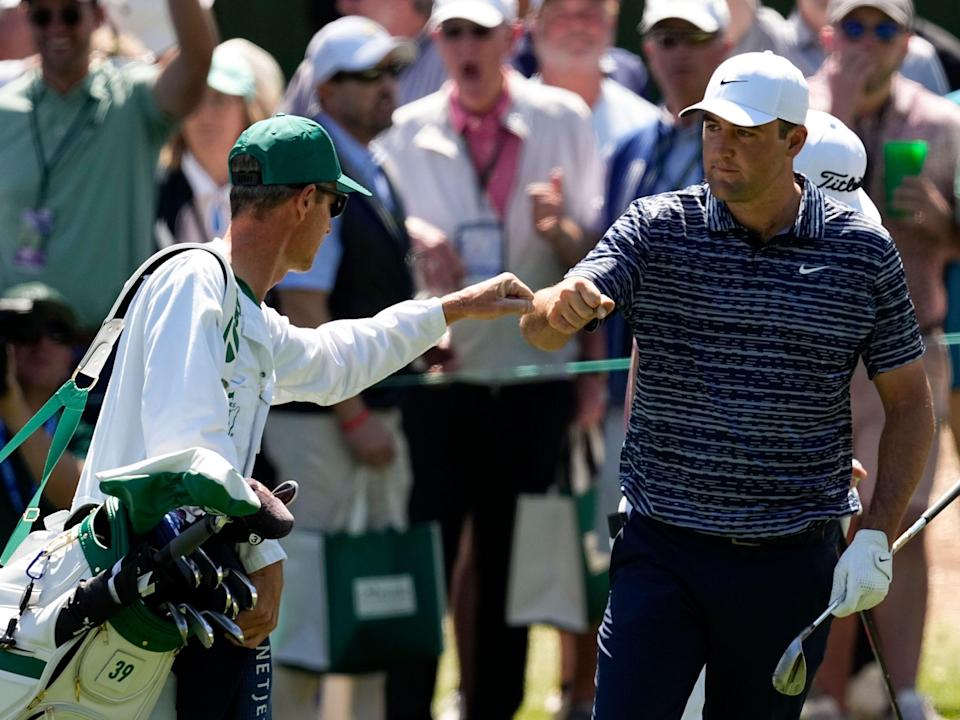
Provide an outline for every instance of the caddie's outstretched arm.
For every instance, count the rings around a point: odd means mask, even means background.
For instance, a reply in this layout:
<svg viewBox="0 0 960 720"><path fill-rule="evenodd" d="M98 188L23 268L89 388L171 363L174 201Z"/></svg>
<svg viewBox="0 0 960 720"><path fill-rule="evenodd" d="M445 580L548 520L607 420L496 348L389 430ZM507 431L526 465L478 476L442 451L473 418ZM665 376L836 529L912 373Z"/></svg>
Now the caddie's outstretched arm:
<svg viewBox="0 0 960 720"><path fill-rule="evenodd" d="M553 286L538 291L533 298L533 311L521 317L520 327L524 337L531 345L543 350L557 350L563 347L571 337L595 319L601 320L613 311L615 304L612 299L602 294L593 282L586 278L573 276L568 278Z"/></svg>
<svg viewBox="0 0 960 720"><path fill-rule="evenodd" d="M534 294L528 287L511 273L503 273L495 277L472 285L442 297L441 301L445 319L448 325L462 319L476 319L487 320L513 314L522 315L531 311Z"/></svg>

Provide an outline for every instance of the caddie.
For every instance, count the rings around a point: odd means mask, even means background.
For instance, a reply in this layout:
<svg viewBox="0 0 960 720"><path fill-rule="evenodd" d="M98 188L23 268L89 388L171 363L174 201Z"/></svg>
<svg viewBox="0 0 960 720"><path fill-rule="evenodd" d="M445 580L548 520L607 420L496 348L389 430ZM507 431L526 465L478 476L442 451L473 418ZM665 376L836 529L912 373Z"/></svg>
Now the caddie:
<svg viewBox="0 0 960 720"><path fill-rule="evenodd" d="M628 517L614 543L610 568L611 592L600 632L594 720L623 718L624 708L641 709L644 718L679 718L702 665L706 665L705 717L796 719L823 654L828 630L826 623L806 641L807 685L797 697L778 694L770 679L785 648L835 597L838 616L874 606L885 597L892 575L891 541L922 471L933 430L930 395L921 360L924 349L896 246L881 225L825 195L812 181L794 171L794 161L807 137L808 86L796 66L771 53L748 53L725 60L713 74L702 101L681 111L702 113L704 184L634 201L594 249L556 285L536 292L533 311L520 320L527 340L544 349L560 348L579 330L619 309L625 316L638 348L638 366L620 477ZM850 487L851 449L850 379L861 356L882 399L886 416L875 493L851 544L837 562L838 519L861 509Z"/></svg>
<svg viewBox="0 0 960 720"><path fill-rule="evenodd" d="M225 280L221 262L201 248L184 252L162 264L139 289L126 314L126 327L117 349L115 366L73 504L73 510L105 500L97 481L97 473L190 447L206 448L222 456L239 474L250 476L269 406L298 400L330 405L353 395L399 369L438 342L449 324L464 318L486 319L530 311L532 292L508 273L440 298L401 302L368 319L331 322L316 328L298 328L262 302L266 292L290 270L307 271L335 216L342 212L351 192L370 193L342 172L331 138L316 122L298 116L279 115L252 125L240 137L229 155L232 221L223 238L210 245L228 259L240 290L233 308L224 308ZM238 616L256 682L247 684L216 674L215 662L202 670L202 692L220 705L217 715L202 714L199 696L188 697L169 679L153 715L157 718L188 717L269 718L269 675L261 677L261 665L269 665L268 633L276 626L284 553L274 541L238 545L238 555L260 598L255 609Z"/></svg>

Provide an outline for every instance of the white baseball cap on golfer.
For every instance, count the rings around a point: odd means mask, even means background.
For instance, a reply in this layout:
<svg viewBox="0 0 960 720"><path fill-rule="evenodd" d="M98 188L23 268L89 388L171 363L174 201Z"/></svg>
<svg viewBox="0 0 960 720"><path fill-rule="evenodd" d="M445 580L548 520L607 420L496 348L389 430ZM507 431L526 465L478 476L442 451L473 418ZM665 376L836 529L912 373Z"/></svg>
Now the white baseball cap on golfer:
<svg viewBox="0 0 960 720"><path fill-rule="evenodd" d="M462 19L487 28L493 28L505 23L514 23L517 18L517 0L435 0L432 14L429 21L429 28L435 28L447 20L456 19Z"/></svg>
<svg viewBox="0 0 960 720"><path fill-rule="evenodd" d="M806 118L809 102L808 85L801 72L789 60L768 51L740 54L727 59L716 68L708 84L702 101L682 110L680 116L699 110L708 112L733 124L744 127L755 127L779 119L802 126Z"/></svg>
<svg viewBox="0 0 960 720"><path fill-rule="evenodd" d="M323 83L341 71L352 72L372 69L392 53L402 63L410 63L416 57L416 48L412 43L402 38L392 36L378 23L363 16L345 16L327 24L316 33L309 43L307 54L312 61L313 79L314 85Z"/></svg>
<svg viewBox="0 0 960 720"><path fill-rule="evenodd" d="M879 211L862 187L867 165L867 157L864 145L858 136L841 121L829 113L817 110L810 110L804 124L807 129L807 139L799 154L794 158L794 170L804 175L828 195L854 208L877 222L881 222Z"/></svg>
<svg viewBox="0 0 960 720"><path fill-rule="evenodd" d="M655 24L668 19L679 19L688 22L704 32L713 33L723 31L729 26L730 14L726 0L648 0L645 5L642 19L637 28L641 34L648 32Z"/></svg>

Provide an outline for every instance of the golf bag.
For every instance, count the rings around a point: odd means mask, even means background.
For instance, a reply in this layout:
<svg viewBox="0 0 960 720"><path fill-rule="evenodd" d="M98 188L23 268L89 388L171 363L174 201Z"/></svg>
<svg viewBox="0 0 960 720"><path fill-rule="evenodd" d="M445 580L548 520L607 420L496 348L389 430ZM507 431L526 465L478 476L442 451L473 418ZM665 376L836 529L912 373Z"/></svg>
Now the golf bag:
<svg viewBox="0 0 960 720"><path fill-rule="evenodd" d="M202 448L193 448L98 474L101 489L110 497L105 503L69 519L65 511L46 518L46 529L30 532L43 488L84 407L87 392L97 381L123 329L123 316L144 279L171 256L193 248L208 250L220 261L226 279L223 320L236 323L239 307L236 279L223 257L206 246L179 245L152 256L128 281L72 378L0 452L0 461L63 406L41 483L3 553L0 582L0 720L63 719L138 720L149 716L168 675L176 653L193 633L209 646L214 633L208 618L193 608L210 610L216 626L235 638L243 635L230 618L257 602L250 581L235 571L226 583L221 569L206 557L206 565L183 559L233 519L257 513L263 523L230 522L236 541L255 533L264 538L280 537L292 528L292 515L256 481L247 482L221 456ZM229 382L233 358L226 357L221 378ZM189 603L191 624L177 612ZM262 517L279 507L281 516ZM85 380L89 383L83 390L76 384Z"/></svg>

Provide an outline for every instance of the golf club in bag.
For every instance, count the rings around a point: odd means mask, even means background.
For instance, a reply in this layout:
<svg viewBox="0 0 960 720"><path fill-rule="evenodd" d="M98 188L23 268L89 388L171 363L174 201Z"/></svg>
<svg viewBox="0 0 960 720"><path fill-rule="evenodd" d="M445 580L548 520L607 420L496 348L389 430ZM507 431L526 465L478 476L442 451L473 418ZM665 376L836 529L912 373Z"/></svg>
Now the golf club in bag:
<svg viewBox="0 0 960 720"><path fill-rule="evenodd" d="M801 694L806 686L807 678L807 669L803 649L803 643L833 612L839 605L843 598L837 598L807 627L789 644L773 672L772 680L774 688L782 694L793 696ZM891 552L895 554L945 508L960 496L960 482L957 482L929 508L905 532L900 535L892 545Z"/></svg>

